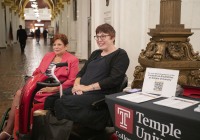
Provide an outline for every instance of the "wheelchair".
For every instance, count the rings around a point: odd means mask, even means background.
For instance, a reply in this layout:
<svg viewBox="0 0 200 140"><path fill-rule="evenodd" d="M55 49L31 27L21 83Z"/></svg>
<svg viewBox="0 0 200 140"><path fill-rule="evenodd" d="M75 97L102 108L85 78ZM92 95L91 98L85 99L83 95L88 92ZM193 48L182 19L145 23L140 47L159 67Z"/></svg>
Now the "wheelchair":
<svg viewBox="0 0 200 140"><path fill-rule="evenodd" d="M33 112L36 110L45 108L44 107L44 103L34 103L34 97L35 95L41 88L46 87L51 87L60 86L60 96L62 96L62 88L61 83L57 78L54 73L54 71L56 68L57 67L61 67L69 65L66 63L59 63L54 65L51 72L53 78L48 78L45 74L41 73L34 76L26 77L26 82L22 89L21 98L20 102L19 107L15 112L15 116L14 129L12 139L19 140L30 140L31 138L32 124L33 116ZM3 115L0 125L0 133L6 125L9 114L10 108L6 110L6 111Z"/></svg>

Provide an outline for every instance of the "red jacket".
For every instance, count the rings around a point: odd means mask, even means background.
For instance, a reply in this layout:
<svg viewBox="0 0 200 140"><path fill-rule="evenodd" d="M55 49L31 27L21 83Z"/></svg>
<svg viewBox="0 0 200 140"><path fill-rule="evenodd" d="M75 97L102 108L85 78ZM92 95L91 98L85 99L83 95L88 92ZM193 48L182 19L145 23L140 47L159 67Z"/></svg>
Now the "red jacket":
<svg viewBox="0 0 200 140"><path fill-rule="evenodd" d="M76 76L79 70L78 66L79 64L79 60L73 55L67 52L64 54L63 54L61 62L67 62L68 64L67 69L66 66L62 67L60 67L56 68L55 73L55 74L57 77L62 83L63 90L64 89L68 88L72 86L73 86ZM51 53L47 53L43 58L38 68L33 72L33 76L39 73L45 73L50 64L54 58L56 54L53 52L49 52ZM52 93L45 93L41 94L36 94L34 99L40 102L44 102L47 96L54 94ZM59 90L59 87L58 88Z"/></svg>

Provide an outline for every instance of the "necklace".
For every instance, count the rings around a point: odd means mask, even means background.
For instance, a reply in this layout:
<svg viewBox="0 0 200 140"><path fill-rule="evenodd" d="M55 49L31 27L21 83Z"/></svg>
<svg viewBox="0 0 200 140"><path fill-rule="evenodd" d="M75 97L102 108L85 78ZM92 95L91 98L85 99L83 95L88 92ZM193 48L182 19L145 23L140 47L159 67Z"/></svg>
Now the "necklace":
<svg viewBox="0 0 200 140"><path fill-rule="evenodd" d="M62 59L62 57L56 56L53 60L54 63L60 63Z"/></svg>

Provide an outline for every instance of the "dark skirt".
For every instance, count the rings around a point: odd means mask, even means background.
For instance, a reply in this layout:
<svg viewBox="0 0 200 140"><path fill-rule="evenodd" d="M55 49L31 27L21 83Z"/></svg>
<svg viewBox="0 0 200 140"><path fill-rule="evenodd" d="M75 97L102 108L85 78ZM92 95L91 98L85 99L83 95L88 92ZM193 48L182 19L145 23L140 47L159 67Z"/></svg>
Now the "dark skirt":
<svg viewBox="0 0 200 140"><path fill-rule="evenodd" d="M45 102L45 109L53 109L55 113L55 116L59 119L67 119L71 120L76 123L79 123L84 126L90 128L97 130L101 130L104 129L107 123L109 116L109 112L107 108L105 108L97 110L92 107L91 104L96 101L105 98L105 94L103 94L98 91L91 92L87 92L81 95L73 95L71 92L71 88L66 90L61 98L59 98L59 93L48 97L47 98Z"/></svg>

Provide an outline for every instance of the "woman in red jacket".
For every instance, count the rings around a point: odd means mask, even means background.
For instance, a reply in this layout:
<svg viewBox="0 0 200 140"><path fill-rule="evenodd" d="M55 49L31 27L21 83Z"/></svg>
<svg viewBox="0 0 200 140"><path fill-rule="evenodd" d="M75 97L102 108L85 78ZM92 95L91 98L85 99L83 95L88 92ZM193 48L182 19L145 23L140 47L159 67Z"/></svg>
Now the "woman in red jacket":
<svg viewBox="0 0 200 140"><path fill-rule="evenodd" d="M45 55L42 60L38 68L33 72L33 76L34 76L40 73L44 73L49 77L51 77L51 73L49 72L51 69L53 64L57 63L66 62L68 63L67 70L66 67L62 67L56 68L55 73L60 82L61 80L63 89L66 89L73 86L78 70L79 61L78 60L75 56L71 54L66 51L68 43L68 38L63 34L58 34L54 36L53 45L53 52L50 52ZM14 124L15 108L19 106L21 94L21 89L19 89L16 93L14 99L12 103L11 109L6 127L5 127L3 132L1 132L0 136L0 140L6 140L10 138L13 131ZM47 96L51 95L59 91L59 86L57 87L46 87L41 89L35 96L35 100L38 102L44 102Z"/></svg>

